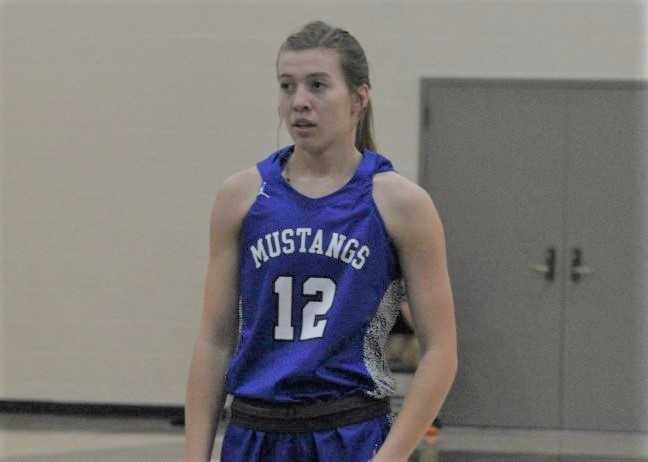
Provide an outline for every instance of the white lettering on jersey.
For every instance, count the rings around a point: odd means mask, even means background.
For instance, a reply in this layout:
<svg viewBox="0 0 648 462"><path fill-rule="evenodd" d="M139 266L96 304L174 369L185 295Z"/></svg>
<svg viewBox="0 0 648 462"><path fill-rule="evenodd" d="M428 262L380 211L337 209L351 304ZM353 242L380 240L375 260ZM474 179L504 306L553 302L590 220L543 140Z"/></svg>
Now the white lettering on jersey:
<svg viewBox="0 0 648 462"><path fill-rule="evenodd" d="M354 238L348 240L344 248L341 258L345 263L350 263L354 256L356 251L359 246L359 242ZM352 245L355 247L351 250Z"/></svg>
<svg viewBox="0 0 648 462"><path fill-rule="evenodd" d="M294 240L292 238L294 235L294 230L289 228L290 229L284 229L281 234L282 238L282 241L285 245L282 250L284 254L291 254L294 252L295 248Z"/></svg>
<svg viewBox="0 0 648 462"><path fill-rule="evenodd" d="M281 254L281 250L279 240L279 233L280 232L276 231L271 234L272 235L268 234L265 236L268 247L268 254L271 259L278 256Z"/></svg>
<svg viewBox="0 0 648 462"><path fill-rule="evenodd" d="M297 228L295 233L301 237L301 244L299 250L300 253L305 253L306 251L306 236L310 236L312 231L311 228Z"/></svg>
<svg viewBox="0 0 648 462"><path fill-rule="evenodd" d="M257 269L260 268L262 262L266 262L268 260L268 256L263 246L263 240L261 237L257 242L257 247L251 246L250 249L255 262L255 266Z"/></svg>
<svg viewBox="0 0 648 462"><path fill-rule="evenodd" d="M323 232L320 228L316 233L312 243L309 249L309 253L323 254L322 244L323 238Z"/></svg>
<svg viewBox="0 0 648 462"><path fill-rule="evenodd" d="M360 248L360 250L356 253L356 257L351 263L352 266L357 269L361 269L365 263L366 259L370 254L370 248L365 245Z"/></svg>
<svg viewBox="0 0 648 462"><path fill-rule="evenodd" d="M333 232L331 238L326 254L327 256L332 257L339 260L339 255L345 240L346 236Z"/></svg>
<svg viewBox="0 0 648 462"><path fill-rule="evenodd" d="M362 269L371 253L368 245L363 245L355 238L349 238L343 234L334 232L327 236L322 229L300 228L287 228L280 231L276 231L266 234L257 240L256 245L251 245L250 250L257 269L270 259L283 255L289 255L296 252L322 255L342 261L356 269Z"/></svg>

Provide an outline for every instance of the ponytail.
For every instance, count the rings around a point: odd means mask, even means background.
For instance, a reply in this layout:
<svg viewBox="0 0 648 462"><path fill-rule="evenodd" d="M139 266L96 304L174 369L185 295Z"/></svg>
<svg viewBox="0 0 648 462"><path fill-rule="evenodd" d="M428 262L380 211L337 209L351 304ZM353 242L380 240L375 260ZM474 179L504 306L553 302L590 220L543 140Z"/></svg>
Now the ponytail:
<svg viewBox="0 0 648 462"><path fill-rule="evenodd" d="M356 128L355 146L361 153L366 149L372 151L376 151L376 147L373 134L373 117L371 100L369 100L363 115Z"/></svg>

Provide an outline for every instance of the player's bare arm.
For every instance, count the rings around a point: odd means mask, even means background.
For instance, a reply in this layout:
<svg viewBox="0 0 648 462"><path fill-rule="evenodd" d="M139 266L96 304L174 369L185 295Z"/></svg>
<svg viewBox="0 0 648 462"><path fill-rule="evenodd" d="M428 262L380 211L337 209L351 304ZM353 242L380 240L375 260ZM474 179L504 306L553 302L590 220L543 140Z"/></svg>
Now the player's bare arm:
<svg viewBox="0 0 648 462"><path fill-rule="evenodd" d="M457 370L456 334L453 297L447 268L446 245L442 223L433 201L421 187L394 172L376 175L374 182L374 198L388 230L397 248L406 286L415 329L421 348L421 359L414 378L398 417L388 437L375 460L407 460L407 456L414 450L429 424L436 416L449 391Z"/></svg>
<svg viewBox="0 0 648 462"><path fill-rule="evenodd" d="M190 370L186 401L186 433L185 462L209 461L225 396L223 389L224 372L236 340L236 311L238 291L238 237L242 221L258 191L260 179L256 169L250 169L228 178L216 196L211 213L209 245L209 258L204 290L204 302L199 334L196 342Z"/></svg>

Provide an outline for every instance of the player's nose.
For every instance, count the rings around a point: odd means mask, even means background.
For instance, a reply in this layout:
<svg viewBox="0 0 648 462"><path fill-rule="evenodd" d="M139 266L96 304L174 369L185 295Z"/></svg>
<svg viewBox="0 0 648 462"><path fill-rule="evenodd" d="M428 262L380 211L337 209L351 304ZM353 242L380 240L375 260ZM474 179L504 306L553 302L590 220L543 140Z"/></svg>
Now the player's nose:
<svg viewBox="0 0 648 462"><path fill-rule="evenodd" d="M293 96L292 106L295 111L300 112L306 111L311 109L310 93L302 85L298 85Z"/></svg>

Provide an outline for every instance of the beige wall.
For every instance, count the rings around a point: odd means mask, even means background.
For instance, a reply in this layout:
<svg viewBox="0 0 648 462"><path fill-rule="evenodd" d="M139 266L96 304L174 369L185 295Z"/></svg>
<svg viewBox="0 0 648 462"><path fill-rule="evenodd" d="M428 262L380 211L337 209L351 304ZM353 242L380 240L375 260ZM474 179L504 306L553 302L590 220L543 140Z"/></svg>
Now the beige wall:
<svg viewBox="0 0 648 462"><path fill-rule="evenodd" d="M4 185L5 159L7 152L5 148L5 136L7 128L4 123L5 119L5 113L4 109L5 105L4 92L5 94L4 73L5 65L4 61L5 45L4 40L5 34L0 32L0 337L0 369L0 397L5 396L5 378L7 374L4 367L6 354L5 347L6 340L4 339L5 325L4 319L6 315L7 305L5 301L4 266L5 259L4 238L4 223L3 219L4 215L5 191ZM0 8L0 31L4 31L5 22L5 8ZM0 438L0 451L4 451L5 442Z"/></svg>
<svg viewBox="0 0 648 462"><path fill-rule="evenodd" d="M276 87L273 68L277 47L286 34L308 20L319 17L352 30L364 46L371 63L378 143L405 176L417 178L419 80L423 77L565 79L646 79L643 1L327 1L203 1L20 1L2 3L2 129L0 191L0 399L45 399L71 401L178 404L183 402L188 365L199 319L207 248L209 211L215 191L228 175L254 163L277 146Z"/></svg>

